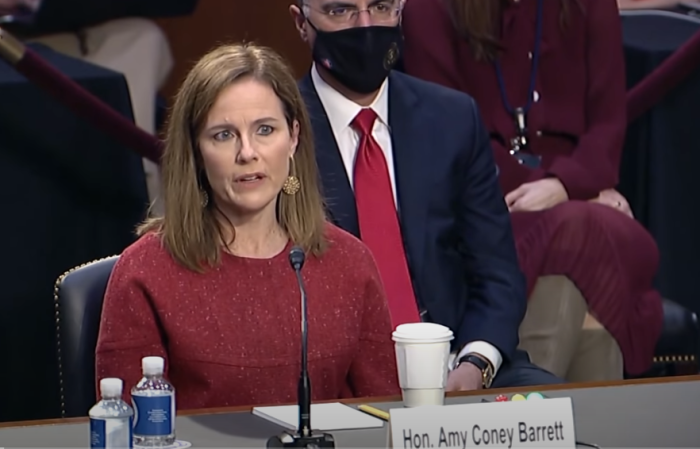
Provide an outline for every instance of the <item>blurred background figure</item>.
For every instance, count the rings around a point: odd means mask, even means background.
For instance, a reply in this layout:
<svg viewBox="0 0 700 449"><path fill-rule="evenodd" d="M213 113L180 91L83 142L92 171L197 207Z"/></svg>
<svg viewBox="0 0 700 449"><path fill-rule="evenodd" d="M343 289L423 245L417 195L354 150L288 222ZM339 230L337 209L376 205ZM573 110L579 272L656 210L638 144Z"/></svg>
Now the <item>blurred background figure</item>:
<svg viewBox="0 0 700 449"><path fill-rule="evenodd" d="M521 265L532 293L540 281L551 282L550 275L564 275L571 283L564 289L530 297L527 315L520 329L521 347L527 350L535 364L569 380L621 379L625 373L638 374L649 368L662 323L661 296L651 287L658 265L658 253L654 240L634 218L626 199L616 189L626 126L624 62L619 14L614 0L560 1L544 0L412 0L406 3L403 26L406 39L404 62L407 73L466 92L476 99L489 131L505 199L510 210Z"/></svg>
<svg viewBox="0 0 700 449"><path fill-rule="evenodd" d="M162 30L151 19L191 14L199 0L0 0L0 15L5 17L3 27L24 40L41 43L61 53L122 73L128 84L135 121L138 126L149 133L156 133L156 113L157 95L167 78L173 66L173 59L168 41ZM157 164L144 159L144 166L150 199L155 202L153 213L162 214L162 204L157 201L160 183Z"/></svg>
<svg viewBox="0 0 700 449"><path fill-rule="evenodd" d="M76 115L39 86L34 85L3 59L0 63L0 192L1 201L0 242L4 256L0 264L0 282L6 286L0 298L0 383L7 385L20 379L32 388L6 388L0 391L0 420L26 420L59 416L61 387L59 376L61 364L56 344L57 328L72 325L58 321L52 293L57 278L78 264L119 253L135 239L134 228L143 219L149 204L148 185L154 198L158 181L155 165L149 164L146 171L140 156ZM150 133L156 132L156 101L159 89L169 74L173 60L166 37L151 19L188 14L194 9L197 0L89 0L49 0L26 2L22 0L0 0L1 27L21 39L51 66L120 114L134 120L138 126Z"/></svg>

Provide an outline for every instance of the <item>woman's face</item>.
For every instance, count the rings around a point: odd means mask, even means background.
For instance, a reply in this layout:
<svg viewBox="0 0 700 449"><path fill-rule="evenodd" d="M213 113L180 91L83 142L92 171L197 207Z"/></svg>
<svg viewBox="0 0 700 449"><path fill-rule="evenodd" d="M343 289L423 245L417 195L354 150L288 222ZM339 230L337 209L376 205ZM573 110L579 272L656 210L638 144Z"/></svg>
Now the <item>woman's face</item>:
<svg viewBox="0 0 700 449"><path fill-rule="evenodd" d="M298 122L293 122L293 130L288 126L281 101L269 85L249 77L237 81L221 92L207 116L205 124L198 140L205 171L217 206L227 213L239 218L248 218L263 213L275 214L276 200L289 173L290 161L297 147L299 128Z"/></svg>

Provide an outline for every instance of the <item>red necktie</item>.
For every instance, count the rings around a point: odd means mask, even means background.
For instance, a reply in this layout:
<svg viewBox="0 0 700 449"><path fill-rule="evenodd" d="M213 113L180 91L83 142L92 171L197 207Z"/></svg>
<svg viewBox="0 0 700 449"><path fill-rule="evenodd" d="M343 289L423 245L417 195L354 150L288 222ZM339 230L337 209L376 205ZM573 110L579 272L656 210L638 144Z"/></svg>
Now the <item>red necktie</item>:
<svg viewBox="0 0 700 449"><path fill-rule="evenodd" d="M368 246L377 264L388 299L389 307L394 327L406 323L421 322L408 268L387 165L382 149L372 136L372 131L377 115L372 109L367 108L362 110L355 118L352 123L353 128L359 133L360 141L354 169L354 189L358 214L358 218L362 241Z"/></svg>

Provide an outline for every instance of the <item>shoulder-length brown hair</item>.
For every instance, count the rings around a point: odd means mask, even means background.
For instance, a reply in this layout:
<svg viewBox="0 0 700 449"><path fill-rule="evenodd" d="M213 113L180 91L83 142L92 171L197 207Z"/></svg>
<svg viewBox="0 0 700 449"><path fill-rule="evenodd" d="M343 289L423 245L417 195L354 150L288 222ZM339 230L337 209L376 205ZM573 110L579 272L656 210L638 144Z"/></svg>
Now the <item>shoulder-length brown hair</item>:
<svg viewBox="0 0 700 449"><path fill-rule="evenodd" d="M272 88L282 103L287 124L291 133L295 120L299 125L298 143L290 173L299 179L301 187L295 195L280 194L277 201L277 219L293 242L311 254L318 255L325 249L326 242L324 238L325 215L314 152L313 139L309 116L291 69L281 56L269 48L248 44L219 46L200 59L188 74L176 96L167 126L165 148L162 161L162 181L165 212L163 218L151 218L138 228L139 235L154 231L160 234L163 243L175 260L190 269L201 272L208 266L216 266L220 261L222 247L226 244L221 220L227 221L214 202L212 193L204 171L201 155L197 142L209 112L222 91L236 81L250 77L267 84ZM205 194L212 200L203 206Z"/></svg>
<svg viewBox="0 0 700 449"><path fill-rule="evenodd" d="M502 49L500 38L500 33L503 10L511 0L444 0L447 5L456 29L464 38L469 40L471 48L476 59L490 61L494 60ZM571 4L575 3L580 7L579 0L560 0L561 8L560 21L563 29L566 25L571 13ZM545 4L554 0L544 0Z"/></svg>

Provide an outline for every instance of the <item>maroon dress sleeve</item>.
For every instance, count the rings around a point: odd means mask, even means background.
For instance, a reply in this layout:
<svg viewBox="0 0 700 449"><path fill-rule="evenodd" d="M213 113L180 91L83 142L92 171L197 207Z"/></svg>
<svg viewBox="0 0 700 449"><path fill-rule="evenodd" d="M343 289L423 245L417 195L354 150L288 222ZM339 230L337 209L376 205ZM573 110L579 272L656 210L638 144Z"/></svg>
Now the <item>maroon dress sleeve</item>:
<svg viewBox="0 0 700 449"><path fill-rule="evenodd" d="M626 127L626 86L621 26L619 12L614 1L593 0L586 3L587 80L586 111L587 130L580 137L572 156L558 156L548 168L548 173L560 179L567 189L570 199L587 200L596 197L600 191L616 187L618 180L619 168ZM533 173L533 178L541 178L543 173Z"/></svg>
<svg viewBox="0 0 700 449"><path fill-rule="evenodd" d="M352 362L349 373L349 383L355 397L372 397L394 395L400 394L394 346L391 336L392 328L390 314L385 294L375 262L367 249L365 253L366 260L360 265L368 268L364 291L361 335L358 349Z"/></svg>
<svg viewBox="0 0 700 449"><path fill-rule="evenodd" d="M139 271L136 266L139 260L133 260L129 254L123 254L115 266L109 281L104 300L96 352L96 386L99 398L99 380L106 377L117 377L122 379L124 383L123 399L129 402L131 389L141 377L141 358L147 356L161 356L166 360L165 367L167 376L168 361L156 316L145 287L137 275Z"/></svg>

